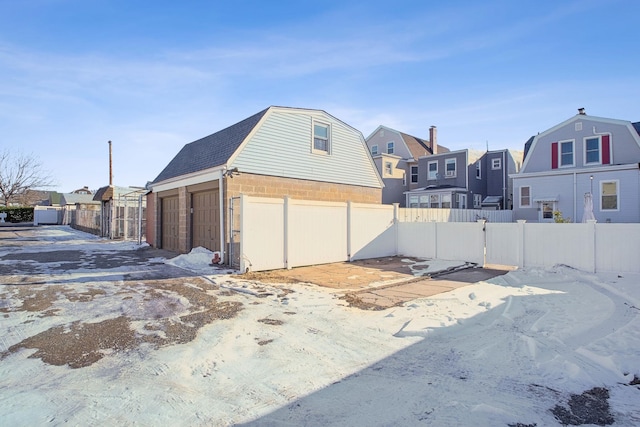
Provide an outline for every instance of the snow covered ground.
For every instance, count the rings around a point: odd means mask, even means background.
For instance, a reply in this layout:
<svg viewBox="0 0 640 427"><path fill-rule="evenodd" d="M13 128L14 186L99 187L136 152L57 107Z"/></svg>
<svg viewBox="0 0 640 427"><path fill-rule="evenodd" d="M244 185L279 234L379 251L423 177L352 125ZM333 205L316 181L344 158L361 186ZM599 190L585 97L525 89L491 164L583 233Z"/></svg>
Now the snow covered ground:
<svg viewBox="0 0 640 427"><path fill-rule="evenodd" d="M525 269L379 312L348 307L337 291L306 284L261 284L209 266L210 253L199 251L170 260L151 258L129 265L123 262L96 269L91 257L128 259L140 250L130 243L105 241L64 227L42 227L32 236L21 237L0 249L0 363L0 418L2 425L82 425L155 426L298 425L552 426L564 423L627 426L640 425L640 303L640 276L628 274L590 274L562 266L547 270ZM97 342L98 354L88 352L73 366L53 363L57 343L29 339L54 336L56 340ZM78 251L81 261L52 258L36 263L29 255L57 250ZM104 345L109 333L88 326L111 325L125 327L123 345ZM154 276L158 269L172 269L169 282ZM34 308L34 295L47 299L48 303ZM586 399L593 417L580 415ZM214 313L206 310L210 304L220 309ZM437 270L438 261L432 260L430 267Z"/></svg>

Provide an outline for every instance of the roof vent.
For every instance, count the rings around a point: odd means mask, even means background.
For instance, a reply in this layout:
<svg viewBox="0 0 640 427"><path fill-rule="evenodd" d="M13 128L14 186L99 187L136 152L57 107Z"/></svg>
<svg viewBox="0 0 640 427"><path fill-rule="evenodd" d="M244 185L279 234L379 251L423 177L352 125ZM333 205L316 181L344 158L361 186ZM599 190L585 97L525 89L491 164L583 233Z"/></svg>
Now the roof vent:
<svg viewBox="0 0 640 427"><path fill-rule="evenodd" d="M586 115L586 113L585 108L578 108L578 113L581 115Z"/></svg>

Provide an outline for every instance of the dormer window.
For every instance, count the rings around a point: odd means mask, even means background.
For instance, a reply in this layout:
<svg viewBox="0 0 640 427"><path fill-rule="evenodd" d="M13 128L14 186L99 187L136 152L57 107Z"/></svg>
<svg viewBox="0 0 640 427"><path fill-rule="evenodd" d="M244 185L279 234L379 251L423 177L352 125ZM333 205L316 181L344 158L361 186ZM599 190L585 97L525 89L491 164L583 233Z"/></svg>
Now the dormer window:
<svg viewBox="0 0 640 427"><path fill-rule="evenodd" d="M329 154L330 150L330 125L316 122L314 122L313 127L313 145L312 152Z"/></svg>
<svg viewBox="0 0 640 427"><path fill-rule="evenodd" d="M601 153L600 146L600 140L599 136L594 138L587 138L585 141L585 164L600 164L601 160L600 153Z"/></svg>
<svg viewBox="0 0 640 427"><path fill-rule="evenodd" d="M560 167L574 166L574 141L573 140L569 141L563 141L559 142L559 147L560 151L559 155L560 161Z"/></svg>

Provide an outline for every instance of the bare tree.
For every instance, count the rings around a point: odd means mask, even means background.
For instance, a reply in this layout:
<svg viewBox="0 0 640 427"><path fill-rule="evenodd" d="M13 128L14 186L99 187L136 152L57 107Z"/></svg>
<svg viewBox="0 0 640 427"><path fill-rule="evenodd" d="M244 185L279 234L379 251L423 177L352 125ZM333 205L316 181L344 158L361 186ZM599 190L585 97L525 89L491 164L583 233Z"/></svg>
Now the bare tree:
<svg viewBox="0 0 640 427"><path fill-rule="evenodd" d="M24 196L29 192L35 190L53 186L53 179L47 172L43 170L42 165L38 159L32 155L28 155L21 153L17 153L6 149L0 152L0 196L4 199L0 202L6 206Z"/></svg>

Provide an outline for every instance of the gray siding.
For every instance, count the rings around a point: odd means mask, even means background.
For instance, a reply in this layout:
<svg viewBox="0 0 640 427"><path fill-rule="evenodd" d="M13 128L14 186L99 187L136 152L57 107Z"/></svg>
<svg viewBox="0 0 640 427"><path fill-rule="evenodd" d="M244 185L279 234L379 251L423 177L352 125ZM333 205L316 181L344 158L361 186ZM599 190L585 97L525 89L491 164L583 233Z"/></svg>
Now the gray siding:
<svg viewBox="0 0 640 427"><path fill-rule="evenodd" d="M282 111L274 110L266 115L263 122L229 167L238 167L241 172L346 184L377 188L381 187L377 171L366 148L362 134L321 111ZM320 122L331 125L330 155L312 153L312 124L314 119Z"/></svg>
<svg viewBox="0 0 640 427"><path fill-rule="evenodd" d="M455 187L467 188L467 163L468 159L466 150L451 152L423 157L418 159L419 170L418 187L424 187L438 185L438 186L445 185ZM447 159L456 159L456 177L447 177L445 173L445 165ZM428 179L428 164L435 161L438 165L438 179L432 180Z"/></svg>
<svg viewBox="0 0 640 427"><path fill-rule="evenodd" d="M597 133L611 133L611 164L624 164L640 162L640 147L634 138L632 127L621 121L591 119L587 116L579 116L568 121L555 128L538 135L535 139L522 170L523 173L529 173L547 171L552 170L551 158L552 142L574 140L575 162L574 168L584 168L584 139L594 136L594 126ZM581 123L581 130L576 130L576 123Z"/></svg>
<svg viewBox="0 0 640 427"><path fill-rule="evenodd" d="M640 170L636 169L605 171L598 173L568 173L557 175L515 177L513 193L514 201L514 219L522 219L533 222L538 222L539 204L532 201L537 198L546 197L558 197L557 208L565 218L570 217L573 222L581 222L583 213L584 194L593 190L594 210L594 216L598 222L612 222L617 223L640 222L640 208L638 198L640 191ZM600 182L609 180L618 180L619 184L619 209L615 211L602 211L601 206ZM532 206L528 208L521 208L519 198L521 186L530 186L531 192ZM593 184L589 177L593 176Z"/></svg>
<svg viewBox="0 0 640 427"><path fill-rule="evenodd" d="M378 154L387 153L387 142L394 142L394 151L393 155L395 155L405 159L413 158L413 156L408 149L399 132L384 127L380 127L371 135L367 141L367 145L370 152L373 145L378 145Z"/></svg>

